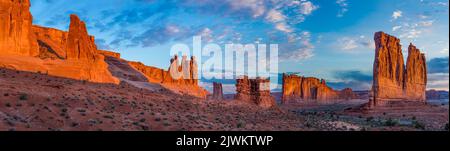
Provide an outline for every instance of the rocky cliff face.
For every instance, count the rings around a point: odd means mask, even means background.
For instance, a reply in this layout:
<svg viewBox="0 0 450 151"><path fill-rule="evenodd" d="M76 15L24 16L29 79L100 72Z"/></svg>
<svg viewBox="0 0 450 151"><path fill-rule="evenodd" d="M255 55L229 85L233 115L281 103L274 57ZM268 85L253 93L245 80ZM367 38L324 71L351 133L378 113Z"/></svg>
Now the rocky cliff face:
<svg viewBox="0 0 450 151"><path fill-rule="evenodd" d="M68 36L68 32L63 31L51 28L42 27L34 25L33 25L32 29L37 39L39 46L39 57L43 59L49 58L54 59L65 59L66 57L66 45Z"/></svg>
<svg viewBox="0 0 450 151"><path fill-rule="evenodd" d="M406 68L405 67L402 51L399 38L381 32L377 32L374 37L376 46L375 53L375 58L373 70L373 87L372 85L373 96L371 104L374 106L383 105L392 101L425 101L426 75L426 63L424 54L421 54L419 50L410 43Z"/></svg>
<svg viewBox="0 0 450 151"><path fill-rule="evenodd" d="M107 83L119 83L118 79L113 77L109 71L103 55L99 54L94 41L94 37L88 35L85 24L75 15L71 15L71 20L69 32L62 31L60 30L32 25L32 17L29 10L30 4L29 0L0 0L0 66L11 69L35 72L46 73L50 75L94 82Z"/></svg>
<svg viewBox="0 0 450 151"><path fill-rule="evenodd" d="M70 17L70 21L69 32L67 40L66 51L67 51L66 56L67 59L80 59L95 60L95 56L97 53L97 48L95 44L94 37L88 35L88 34L85 23L79 19L77 15L71 15Z"/></svg>
<svg viewBox="0 0 450 151"><path fill-rule="evenodd" d="M178 56L174 56L171 60L169 69L167 71L165 70L145 65L139 62L129 62L130 66L144 74L150 82L163 84L161 85L172 90L203 98L204 98L209 94L206 90L202 88L198 85L198 81L199 80L195 79L198 71L196 62L195 57L191 57L191 60L187 60L187 57L184 57L179 65ZM174 75L170 74L171 70L174 72L179 72Z"/></svg>
<svg viewBox="0 0 450 151"><path fill-rule="evenodd" d="M373 89L375 97L382 99L403 99L404 97L403 91L405 70L403 56L399 39L395 37L386 34L382 32L377 32L374 37L375 41L376 48L375 53L375 59L373 69L374 80L373 83Z"/></svg>
<svg viewBox="0 0 450 151"><path fill-rule="evenodd" d="M322 80L312 77L303 77L296 75L291 75L283 74L282 95L282 102L285 103L298 101L309 100L315 100L323 102L335 100L340 99L346 99L348 95L354 95L351 89L346 89L339 91L334 90L326 85L326 81L322 79Z"/></svg>
<svg viewBox="0 0 450 151"><path fill-rule="evenodd" d="M217 100L223 100L223 90L222 85L221 83L213 82L213 92L212 99Z"/></svg>
<svg viewBox="0 0 450 151"><path fill-rule="evenodd" d="M408 48L408 56L406 65L405 88L406 98L409 100L423 101L424 103L426 100L426 95L425 90L426 92L427 75L426 62L425 55L421 53L419 49L418 49L412 44L410 44Z"/></svg>
<svg viewBox="0 0 450 151"><path fill-rule="evenodd" d="M121 56L121 54L119 53L114 52L105 50L98 50L99 53L105 56L113 57L116 58L120 58Z"/></svg>
<svg viewBox="0 0 450 151"><path fill-rule="evenodd" d="M237 93L234 99L246 102L251 104L255 104L261 107L265 108L269 108L275 105L276 105L275 98L270 95L270 80L268 79L257 78L255 79L250 79L246 76L237 79L236 82L236 91Z"/></svg>
<svg viewBox="0 0 450 151"><path fill-rule="evenodd" d="M32 31L32 16L29 10L30 4L30 0L0 0L0 55L16 55L31 56L35 56L39 55L38 44L34 35Z"/></svg>

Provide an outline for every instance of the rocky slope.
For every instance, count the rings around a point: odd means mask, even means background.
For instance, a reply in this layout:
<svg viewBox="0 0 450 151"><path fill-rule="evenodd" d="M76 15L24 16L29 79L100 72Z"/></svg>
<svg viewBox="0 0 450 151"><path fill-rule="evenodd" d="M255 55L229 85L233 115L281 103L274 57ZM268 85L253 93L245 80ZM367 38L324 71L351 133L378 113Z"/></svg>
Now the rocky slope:
<svg viewBox="0 0 450 151"><path fill-rule="evenodd" d="M28 72L18 71L0 68L0 131L14 130L19 131L116 131L145 131L150 130L154 131L179 130L201 130L205 131L214 130L310 130L314 129L303 126L303 119L292 114L275 110L268 110L257 106L236 101L229 102L217 101L209 101L195 97L174 93L162 87L151 90L137 87L127 82L122 82L118 84L109 84L95 83Z"/></svg>

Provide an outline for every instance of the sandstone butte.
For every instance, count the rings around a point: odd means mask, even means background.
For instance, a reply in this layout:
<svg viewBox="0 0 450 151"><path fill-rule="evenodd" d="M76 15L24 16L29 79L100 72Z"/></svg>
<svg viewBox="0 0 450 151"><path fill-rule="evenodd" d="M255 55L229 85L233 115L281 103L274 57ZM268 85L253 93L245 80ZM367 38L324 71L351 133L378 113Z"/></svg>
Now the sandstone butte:
<svg viewBox="0 0 450 151"><path fill-rule="evenodd" d="M212 99L217 100L222 100L224 99L223 94L223 90L222 83L213 82L213 90Z"/></svg>
<svg viewBox="0 0 450 151"><path fill-rule="evenodd" d="M85 23L79 19L76 15L71 15L70 20L69 31L63 31L56 29L37 26L32 24L33 19L29 10L30 4L30 0L0 0L0 67L16 70L34 72L38 72L55 76L100 83L111 83L118 84L123 78L112 74L110 64L104 60L113 60L107 58L115 58L129 65L124 67L133 67L141 73L146 80L138 79L142 81L151 82L155 82L162 85L167 88L201 97L205 97L208 92L197 85L198 81L193 78L197 76L196 70L197 66L195 59L188 63L191 65L190 79L186 80L175 80L170 77L167 71L153 67L146 66L140 63L131 62L121 59L119 53L103 50L98 50L95 41L94 37L89 35ZM175 61L171 65L171 69L174 64Z"/></svg>
<svg viewBox="0 0 450 151"><path fill-rule="evenodd" d="M264 108L269 108L276 105L275 98L271 96L270 91L270 80L261 78L249 79L247 75L242 77L236 79L236 92L235 99L241 101L251 104L254 104Z"/></svg>
<svg viewBox="0 0 450 151"><path fill-rule="evenodd" d="M409 45L408 50L408 55L406 65L405 67L400 40L395 37L382 32L377 32L374 37L375 43L375 57L373 69L373 82L371 96L369 104L369 107L380 106L386 105L388 103L398 101L403 101L426 102L426 97L425 93L426 89L427 77L426 60L424 54L412 44Z"/></svg>
<svg viewBox="0 0 450 151"><path fill-rule="evenodd" d="M287 74L283 74L282 93L282 103L288 103L292 102L301 101L315 100L321 102L326 102L341 99L345 99L347 100L356 98L356 96L353 92L352 89L348 88L338 91L334 90L326 85L326 81L322 79L320 81L318 78L310 77L304 77L293 74L289 75Z"/></svg>

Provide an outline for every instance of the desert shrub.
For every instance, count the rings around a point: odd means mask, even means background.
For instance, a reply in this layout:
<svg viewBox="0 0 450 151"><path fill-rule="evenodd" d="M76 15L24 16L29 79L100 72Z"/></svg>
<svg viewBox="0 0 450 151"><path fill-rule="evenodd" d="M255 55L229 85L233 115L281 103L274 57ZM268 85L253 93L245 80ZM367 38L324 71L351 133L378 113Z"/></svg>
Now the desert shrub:
<svg viewBox="0 0 450 151"><path fill-rule="evenodd" d="M28 99L28 95L25 93L21 93L19 97L20 100L27 100Z"/></svg>
<svg viewBox="0 0 450 151"><path fill-rule="evenodd" d="M237 123L237 128L242 128L244 125L245 124L241 121Z"/></svg>
<svg viewBox="0 0 450 151"><path fill-rule="evenodd" d="M449 131L449 123L446 123L445 126L444 130L445 129L447 131Z"/></svg>
<svg viewBox="0 0 450 151"><path fill-rule="evenodd" d="M374 118L372 117L367 117L366 120L368 122L372 121Z"/></svg>
<svg viewBox="0 0 450 151"><path fill-rule="evenodd" d="M398 125L398 121L396 120L394 120L390 118L389 119L385 121L385 126L394 126Z"/></svg>
<svg viewBox="0 0 450 151"><path fill-rule="evenodd" d="M425 125L424 124L417 121L413 121L412 123L414 127L414 128L419 129L420 129L424 130L425 129Z"/></svg>

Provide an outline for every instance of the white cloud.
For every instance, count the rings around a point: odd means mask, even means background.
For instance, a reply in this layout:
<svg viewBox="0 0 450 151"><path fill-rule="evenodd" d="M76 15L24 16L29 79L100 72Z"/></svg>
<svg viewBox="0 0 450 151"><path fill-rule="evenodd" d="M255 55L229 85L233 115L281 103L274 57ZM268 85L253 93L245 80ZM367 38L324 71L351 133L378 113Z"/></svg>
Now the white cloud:
<svg viewBox="0 0 450 151"><path fill-rule="evenodd" d="M181 31L180 28L174 25L169 25L167 26L166 27L166 32L170 34L175 34L180 32Z"/></svg>
<svg viewBox="0 0 450 151"><path fill-rule="evenodd" d="M344 37L342 38L337 41L340 48L342 50L345 52L355 52L352 50L355 50L357 48L365 48L374 49L375 47L375 46L374 42L365 36L363 35L360 36L356 38L346 37Z"/></svg>
<svg viewBox="0 0 450 151"><path fill-rule="evenodd" d="M432 26L434 21L432 20L428 21L423 21L418 24L423 27L428 27Z"/></svg>
<svg viewBox="0 0 450 151"><path fill-rule="evenodd" d="M277 23L275 26L276 29L283 32L287 33L291 33L293 31L290 26L289 26L285 23L283 22L279 22L281 23Z"/></svg>
<svg viewBox="0 0 450 151"><path fill-rule="evenodd" d="M264 2L265 1L255 0L229 0L230 6L231 4L232 9L249 9L252 11L252 15L254 18L262 16L265 13L266 9Z"/></svg>
<svg viewBox="0 0 450 151"><path fill-rule="evenodd" d="M212 42L213 40L213 31L209 28L205 28L197 35L201 36L202 39L207 41L208 42Z"/></svg>
<svg viewBox="0 0 450 151"><path fill-rule="evenodd" d="M336 2L340 7L340 9L337 15L337 17L343 17L348 10L348 4L346 0L336 0Z"/></svg>
<svg viewBox="0 0 450 151"><path fill-rule="evenodd" d="M312 12L318 8L318 6L316 6L312 3L309 1L305 1L301 3L300 4L301 8L300 10L301 14L308 15L312 13Z"/></svg>
<svg viewBox="0 0 450 151"><path fill-rule="evenodd" d="M402 17L402 12L403 11L397 10L393 12L392 16L393 20L395 20L401 17Z"/></svg>
<svg viewBox="0 0 450 151"><path fill-rule="evenodd" d="M414 28L413 29L407 30L399 36L401 37L399 38L406 38L410 39L419 38L421 33L423 32L419 30L418 30Z"/></svg>
<svg viewBox="0 0 450 151"><path fill-rule="evenodd" d="M280 22L285 21L286 17L280 12L274 9L272 9L267 13L266 20L273 23L277 23Z"/></svg>
<svg viewBox="0 0 450 151"><path fill-rule="evenodd" d="M341 49L344 50L349 50L354 49L358 47L357 42L353 39L346 37L345 37L339 41L342 43Z"/></svg>
<svg viewBox="0 0 450 151"><path fill-rule="evenodd" d="M402 27L403 26L394 26L392 29L392 31L396 31Z"/></svg>
<svg viewBox="0 0 450 151"><path fill-rule="evenodd" d="M302 32L299 36L294 39L299 40L299 47L298 49L291 52L285 54L284 57L289 60L299 61L308 59L314 56L314 52L313 52L315 47L311 42L311 33L306 31L304 32Z"/></svg>

